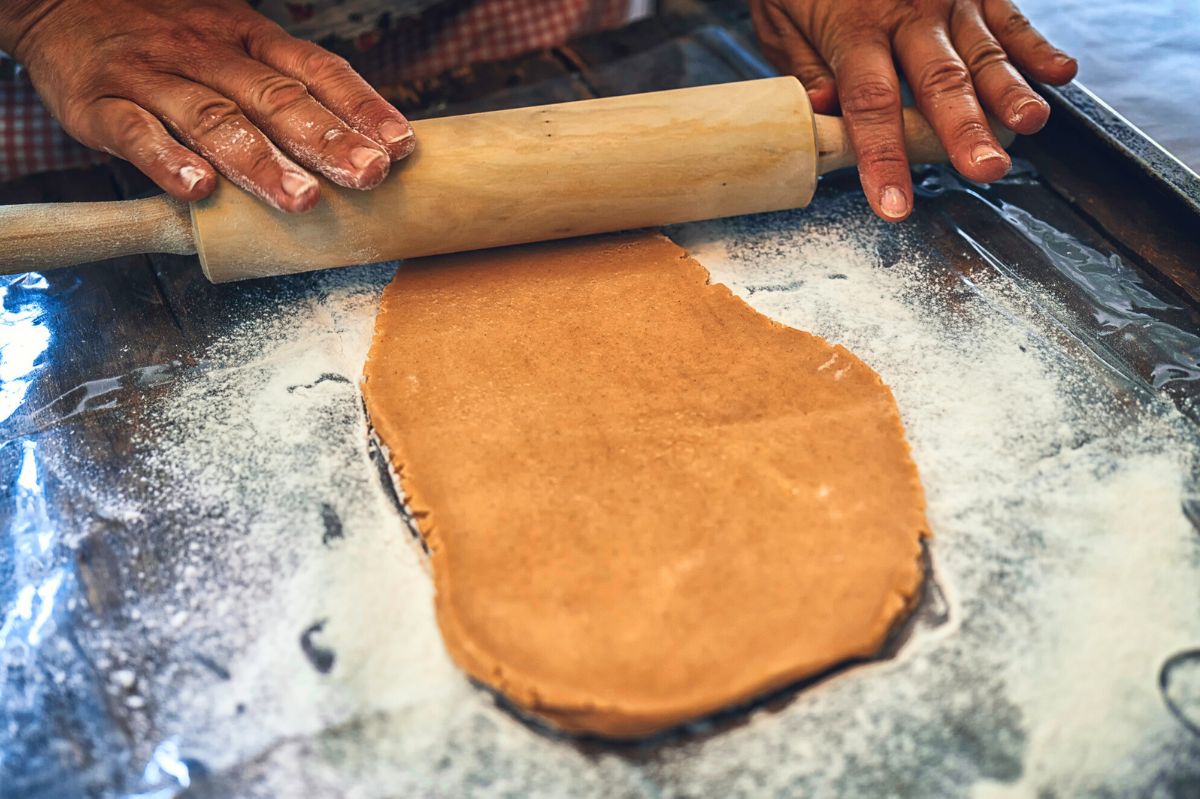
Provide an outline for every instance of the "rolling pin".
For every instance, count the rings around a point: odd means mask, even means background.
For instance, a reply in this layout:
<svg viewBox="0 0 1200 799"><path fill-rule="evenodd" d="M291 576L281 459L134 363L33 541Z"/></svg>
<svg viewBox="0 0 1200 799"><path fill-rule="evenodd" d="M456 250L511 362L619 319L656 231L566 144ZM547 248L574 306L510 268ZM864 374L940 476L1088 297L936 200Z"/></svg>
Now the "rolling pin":
<svg viewBox="0 0 1200 799"><path fill-rule="evenodd" d="M222 179L209 198L189 204L164 195L133 201L0 206L0 274L37 271L138 253L198 254L205 275L214 283L801 207L811 201L819 175L855 162L841 119L813 114L806 92L794 77L779 78L580 101L414 122L418 148L405 160L394 164L386 181L367 193L322 182L322 200L307 214L284 214ZM909 158L913 163L945 161L947 156L925 119L906 108L904 120Z"/></svg>

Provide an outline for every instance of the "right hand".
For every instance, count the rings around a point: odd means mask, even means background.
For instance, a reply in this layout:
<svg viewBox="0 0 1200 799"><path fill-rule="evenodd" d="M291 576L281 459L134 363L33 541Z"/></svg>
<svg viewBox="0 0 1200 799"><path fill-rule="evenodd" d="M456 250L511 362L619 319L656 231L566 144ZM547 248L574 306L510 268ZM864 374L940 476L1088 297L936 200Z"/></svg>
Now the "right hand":
<svg viewBox="0 0 1200 799"><path fill-rule="evenodd" d="M873 210L886 221L900 221L911 213L913 199L901 114L901 90L897 66L908 80L917 105L934 129L956 169L970 180L984 182L1000 179L1012 164L988 125L985 110L1017 134L1030 135L1045 125L1051 108L1018 72L1018 66L1038 80L1059 86L1073 79L1077 63L1038 33L1010 0L749 0L753 21L766 54L781 71L798 77L807 89L815 111L828 114L840 106L858 161L862 185Z"/></svg>
<svg viewBox="0 0 1200 799"><path fill-rule="evenodd" d="M371 189L387 177L391 162L409 155L416 144L410 124L341 59L316 45L294 38L240 0L15 0L0 12L0 47L25 65L42 99L67 132L86 145L128 160L173 197L190 201L202 199L216 187L216 171L285 212L307 211L318 202L320 189L310 170L351 189Z"/></svg>

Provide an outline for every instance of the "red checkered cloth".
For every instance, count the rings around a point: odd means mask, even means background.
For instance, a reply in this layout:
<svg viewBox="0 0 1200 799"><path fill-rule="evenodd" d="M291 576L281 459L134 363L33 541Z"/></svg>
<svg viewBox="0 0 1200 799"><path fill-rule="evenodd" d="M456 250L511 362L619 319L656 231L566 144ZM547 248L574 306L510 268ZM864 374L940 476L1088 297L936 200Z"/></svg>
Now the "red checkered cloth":
<svg viewBox="0 0 1200 799"><path fill-rule="evenodd" d="M368 46L359 56L343 52L370 79L381 84L431 77L467 64L504 59L527 52L556 46L585 33L615 28L632 20L630 0L478 0L463 6L454 16L425 15L416 25L408 26L401 24L382 34L378 45L368 41Z"/></svg>
<svg viewBox="0 0 1200 799"><path fill-rule="evenodd" d="M436 8L412 20L401 20L388 29L362 34L349 51L336 46L372 84L383 86L434 76L455 67L504 58L559 45L578 35L619 26L645 14L649 4L642 0L475 0L451 5L452 12ZM39 100L26 75L19 68L0 78L0 182L37 172L87 166L107 161L107 155L83 147L62 130Z"/></svg>
<svg viewBox="0 0 1200 799"><path fill-rule="evenodd" d="M87 148L72 139L55 121L40 101L25 73L19 72L0 81L0 182L38 172L88 166L100 163L108 159L107 155Z"/></svg>

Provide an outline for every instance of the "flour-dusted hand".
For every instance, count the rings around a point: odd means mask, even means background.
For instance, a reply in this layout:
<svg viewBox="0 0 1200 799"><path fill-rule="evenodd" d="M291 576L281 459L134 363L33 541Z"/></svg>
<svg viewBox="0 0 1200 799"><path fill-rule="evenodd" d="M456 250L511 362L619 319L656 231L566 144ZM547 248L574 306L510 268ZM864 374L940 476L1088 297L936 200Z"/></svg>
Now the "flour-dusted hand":
<svg viewBox="0 0 1200 799"><path fill-rule="evenodd" d="M861 180L869 202L882 218L897 221L906 217L912 209L912 190L902 131L900 87L896 62L910 85L919 108L929 120L957 168L965 177L984 182L998 179L1008 172L1012 162L991 133L984 115L985 109L1017 134L1037 132L1048 120L1049 106L1022 78L1018 67L1038 81L1057 85L1070 81L1076 73L1076 62L1047 42L1009 0L749 0L754 24L765 51L777 68L802 80L817 112L833 112L840 104L860 165Z"/></svg>
<svg viewBox="0 0 1200 799"><path fill-rule="evenodd" d="M240 0L10 0L0 7L0 47L25 65L42 99L68 132L87 145L129 160L172 196L189 201L205 197L215 188L215 170L284 211L309 210L319 199L319 185L308 169L349 188L370 189L386 178L391 162L409 155L415 145L411 125L340 58L314 44L295 39Z"/></svg>

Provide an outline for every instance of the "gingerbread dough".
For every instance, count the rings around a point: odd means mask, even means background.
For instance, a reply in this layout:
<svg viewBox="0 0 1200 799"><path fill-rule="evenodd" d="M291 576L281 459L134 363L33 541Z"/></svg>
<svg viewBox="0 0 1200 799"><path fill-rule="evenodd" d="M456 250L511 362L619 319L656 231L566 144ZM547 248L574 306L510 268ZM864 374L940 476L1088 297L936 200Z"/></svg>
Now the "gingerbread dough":
<svg viewBox="0 0 1200 799"><path fill-rule="evenodd" d="M912 603L923 578L920 541L926 530L923 494L892 395L876 374L847 350L762 317L721 285L708 285L706 270L662 235L632 234L427 259L404 264L384 293L363 385L367 408L430 550L438 616L446 647L461 668L524 709L564 729L618 737L642 736L753 698L877 650Z"/></svg>

